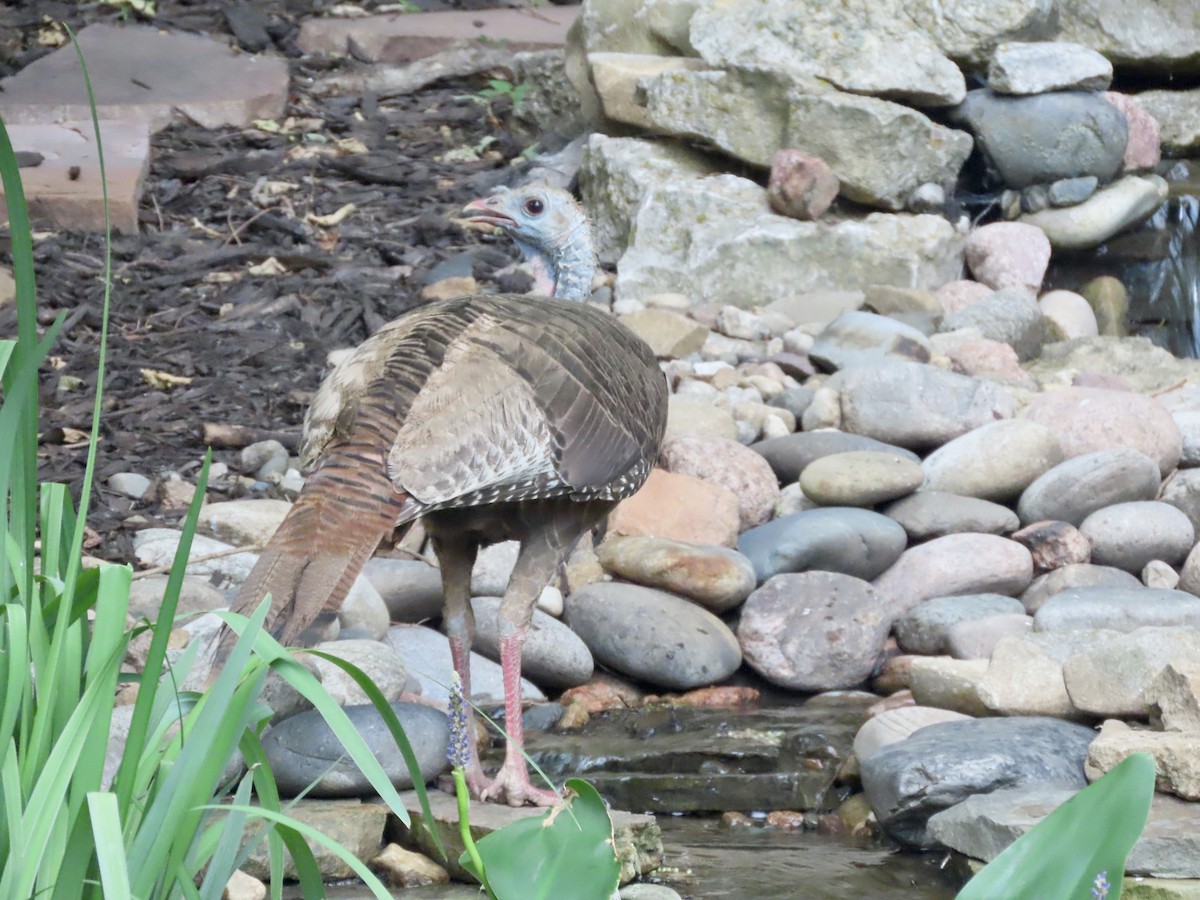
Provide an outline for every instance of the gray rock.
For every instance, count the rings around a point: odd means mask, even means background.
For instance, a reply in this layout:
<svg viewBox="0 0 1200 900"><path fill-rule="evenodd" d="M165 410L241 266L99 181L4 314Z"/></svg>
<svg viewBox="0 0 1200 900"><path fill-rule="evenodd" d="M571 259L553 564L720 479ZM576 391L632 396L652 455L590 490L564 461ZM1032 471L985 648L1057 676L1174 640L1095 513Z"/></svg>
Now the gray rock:
<svg viewBox="0 0 1200 900"><path fill-rule="evenodd" d="M978 619L963 620L950 626L945 636L945 649L955 660L991 659L998 641L1006 637L1027 634L1032 630L1033 618L1023 613L993 615Z"/></svg>
<svg viewBox="0 0 1200 900"><path fill-rule="evenodd" d="M801 511L744 532L739 537L738 548L750 561L760 582L779 574L814 569L840 573L866 579L873 578L891 566L905 549L906 538L903 528L885 516L864 509L835 507Z"/></svg>
<svg viewBox="0 0 1200 900"><path fill-rule="evenodd" d="M985 339L997 341L1011 345L1021 361L1037 357L1047 338L1041 309L1032 293L1013 287L995 291L992 295L946 316L939 327L945 332L971 328L977 330Z"/></svg>
<svg viewBox="0 0 1200 900"><path fill-rule="evenodd" d="M1136 450L1123 448L1084 454L1068 459L1044 473L1023 492L1018 503L1017 510L1023 524L1046 520L1064 521L1077 526L1093 512L1116 503L1153 499L1159 488L1159 467L1151 458Z"/></svg>
<svg viewBox="0 0 1200 900"><path fill-rule="evenodd" d="M319 643L313 648L351 663L366 674L389 702L398 700L408 686L409 678L402 658L395 649L377 640L348 639ZM353 679L336 664L316 656L310 656L311 668L315 669L324 688L340 706L367 704L371 701Z"/></svg>
<svg viewBox="0 0 1200 900"><path fill-rule="evenodd" d="M1050 632L1105 628L1127 633L1143 626L1177 626L1200 627L1200 597L1178 590L1139 588L1088 587L1065 590L1047 599L1035 614L1035 631Z"/></svg>
<svg viewBox="0 0 1200 900"><path fill-rule="evenodd" d="M228 607L228 601L223 593L215 589L207 579L189 576L182 580L176 611L176 615L211 611ZM163 598L169 579L169 575L154 575L131 581L128 612L134 616L144 616L151 621L157 621Z"/></svg>
<svg viewBox="0 0 1200 900"><path fill-rule="evenodd" d="M1085 201L1070 207L1048 209L1022 215L1020 221L1040 227L1056 249L1077 249L1094 247L1133 225L1145 220L1161 206L1168 196L1168 186L1164 179L1155 174L1141 176L1127 175L1110 185L1099 190Z"/></svg>
<svg viewBox="0 0 1200 900"><path fill-rule="evenodd" d="M890 453L919 463L921 458L909 450L864 436L833 430L823 430L812 432L798 432L785 436L766 440L750 445L752 449L764 456L780 480L784 484L797 481L801 473L810 463L823 457L838 453L857 451L876 451Z"/></svg>
<svg viewBox="0 0 1200 900"><path fill-rule="evenodd" d="M1004 43L997 48L988 70L987 81L988 87L998 94L1029 95L1061 90L1098 91L1106 90L1112 82L1113 66L1104 56L1085 46L1066 42L1049 41L1032 43Z"/></svg>
<svg viewBox="0 0 1200 900"><path fill-rule="evenodd" d="M1151 560L1161 560L1171 564L1182 563L1195 543L1194 528L1185 514L1170 504L1154 501L1135 501L1108 506L1089 515L1079 526L1080 532L1092 542L1092 560L1095 564L1114 566L1138 575Z"/></svg>
<svg viewBox="0 0 1200 900"><path fill-rule="evenodd" d="M599 562L608 572L639 584L679 594L696 602L710 611L719 614L740 605L755 588L757 581L753 566L744 555L728 548L688 543L644 536L622 536L605 541L598 550Z"/></svg>
<svg viewBox="0 0 1200 900"><path fill-rule="evenodd" d="M1095 733L1088 727L1043 717L964 720L928 726L903 742L883 748L862 763L863 787L883 830L909 846L935 847L936 840L926 829L930 816L975 795L1014 785L1064 786L1078 790L1087 785L1082 771L1087 749Z"/></svg>
<svg viewBox="0 0 1200 900"><path fill-rule="evenodd" d="M586 645L570 628L543 612L535 608L522 653L522 673L541 688L564 689L582 684L590 679L593 673L593 659ZM500 663L499 613L501 597L476 597L471 601L476 623L476 646L481 654Z"/></svg>
<svg viewBox="0 0 1200 900"><path fill-rule="evenodd" d="M350 589L338 612L339 636L343 639L365 639L375 641L382 640L386 634L390 623L388 611L383 599L367 579L359 574Z"/></svg>
<svg viewBox="0 0 1200 900"><path fill-rule="evenodd" d="M1063 679L1073 705L1083 711L1101 718L1149 718L1154 712L1155 697L1151 692L1152 685L1168 663L1200 663L1200 630L1193 628L1146 627L1110 637L1094 648L1078 651L1063 663Z"/></svg>
<svg viewBox="0 0 1200 900"><path fill-rule="evenodd" d="M926 476L925 489L996 501L1007 501L1017 498L1025 488L1052 467L1062 462L1063 454L1057 438L1051 430L1039 424L1015 418L983 425L951 441L928 456L921 464Z"/></svg>
<svg viewBox="0 0 1200 900"><path fill-rule="evenodd" d="M811 359L831 370L835 370L858 365L871 365L886 357L895 357L928 363L931 358L931 348L928 338L918 330L889 317L862 311L850 311L841 315L821 331L809 353Z"/></svg>
<svg viewBox="0 0 1200 900"><path fill-rule="evenodd" d="M840 392L843 430L871 437L915 450L932 449L984 424L1014 416L1016 404L1010 393L994 382L943 371L932 366L914 363L889 362L876 367L848 369L836 374L830 381Z"/></svg>
<svg viewBox="0 0 1200 900"><path fill-rule="evenodd" d="M1195 8L1186 0L1155 4L1139 10L1140 15L1132 18L1120 14L1125 9L1118 0L1080 0L1060 9L1061 39L1085 45L1103 54L1116 65L1131 71L1160 73L1170 71L1195 74L1200 71L1196 48L1200 45L1200 25L1195 18Z"/></svg>
<svg viewBox="0 0 1200 900"><path fill-rule="evenodd" d="M742 608L737 633L746 662L769 682L794 690L810 692L851 688L864 682L870 675L887 639L891 617L883 602L868 582L850 576L826 572L776 575L751 594Z"/></svg>
<svg viewBox="0 0 1200 900"><path fill-rule="evenodd" d="M1194 528L1200 533L1200 469L1189 469L1187 470L1178 470L1169 476L1162 486L1159 499L1174 506L1184 512L1192 523Z"/></svg>
<svg viewBox="0 0 1200 900"><path fill-rule="evenodd" d="M902 706L883 711L867 720L855 735L854 744L854 754L860 762L885 746L901 742L924 726L950 721L958 721L970 718L962 713L927 706Z"/></svg>
<svg viewBox="0 0 1200 900"><path fill-rule="evenodd" d="M453 667L449 641L444 635L430 628L418 625L394 625L388 630L387 643L399 652L410 674L420 683L422 696L435 703L445 704L448 700ZM503 673L499 665L473 651L470 658L470 692L472 701L500 703L504 701ZM522 696L524 700L539 702L546 699L544 694L527 679L522 678Z"/></svg>
<svg viewBox="0 0 1200 900"><path fill-rule="evenodd" d="M1051 205L1057 207L1064 207L1077 205L1092 196L1100 185L1095 175L1075 178L1061 179L1049 185L1047 195Z"/></svg>
<svg viewBox="0 0 1200 900"><path fill-rule="evenodd" d="M1062 664L1076 651L1093 648L1102 637L1117 634L1110 631L1079 630L1053 633L1028 632L1004 638L997 641L977 689L978 698L990 712L1009 716L1048 715L1063 718L1081 718L1082 714L1073 706L1062 675Z"/></svg>
<svg viewBox="0 0 1200 900"><path fill-rule="evenodd" d="M320 712L312 710L289 718L267 730L262 739L262 745L281 793L285 797L295 796L316 782L306 796L314 798L353 797L375 797L375 791L326 723ZM394 702L391 706L411 744L423 781L428 782L446 768L449 724L446 714L425 705ZM345 712L397 789L410 788L413 780L393 736L373 705L365 704L345 708Z"/></svg>
<svg viewBox="0 0 1200 900"><path fill-rule="evenodd" d="M931 598L919 604L895 621L894 629L899 646L906 652L933 655L946 652L949 629L956 624L1003 614L1024 614L1024 609L1020 601L1005 595L990 593L983 593Z"/></svg>
<svg viewBox="0 0 1200 900"><path fill-rule="evenodd" d="M810 388L802 387L788 388L766 401L769 406L774 406L790 411L798 422L812 401L815 392Z"/></svg>
<svg viewBox="0 0 1200 900"><path fill-rule="evenodd" d="M928 33L952 59L973 69L984 69L997 46L1007 41L1037 41L1054 39L1058 31L1058 8L1049 0L961 0L956 4L954 15L948 15L946 7L938 0L920 0L905 5L905 12L912 21Z"/></svg>
<svg viewBox="0 0 1200 900"><path fill-rule="evenodd" d="M1200 89L1182 90L1148 90L1135 95L1135 101L1160 125L1160 137L1163 150L1172 155L1185 155L1200 147L1200 129L1197 125L1197 112L1200 108Z"/></svg>
<svg viewBox="0 0 1200 900"><path fill-rule="evenodd" d="M1017 516L1009 508L993 502L972 497L965 497L934 490L923 490L892 503L882 510L885 515L899 523L904 529L913 543L950 534L972 532L990 534L1003 534L1017 530L1021 524Z"/></svg>
<svg viewBox="0 0 1200 900"><path fill-rule="evenodd" d="M389 558L376 556L369 560L364 567L363 574L380 594L387 608L391 622L418 623L440 617L443 605L441 574L439 569L422 560Z"/></svg>
<svg viewBox="0 0 1200 900"><path fill-rule="evenodd" d="M716 683L730 676L741 664L741 653L735 635L715 616L698 606L671 594L634 585L600 582L575 590L566 598L565 617L572 630L587 644L597 662L621 673L658 687L673 690L687 690Z"/></svg>
<svg viewBox="0 0 1200 900"><path fill-rule="evenodd" d="M818 290L857 291L869 284L883 283L911 287L930 287L956 277L961 268L962 238L942 217L876 214L839 222L803 222L770 213L765 190L749 180L727 174L701 179L667 181L651 189L635 214L630 247L620 261L615 291L620 300L641 300L665 292L686 294L699 302L748 308Z"/></svg>
<svg viewBox="0 0 1200 900"><path fill-rule="evenodd" d="M640 202L653 185L674 178L687 178L711 173L714 164L699 153L680 144L631 138L619 138L593 133L588 137L580 172L581 195L589 214L599 258L602 262L614 263L625 251L633 218Z"/></svg>
<svg viewBox="0 0 1200 900"><path fill-rule="evenodd" d="M265 544L272 536L291 508L291 503L283 500L261 498L227 501L204 504L198 518L198 529L235 546L254 544Z"/></svg>
<svg viewBox="0 0 1200 900"><path fill-rule="evenodd" d="M1036 785L1003 789L970 797L930 819L927 832L937 842L973 858L990 861L1052 811L1077 793L1077 788ZM1154 876L1165 879L1194 879L1200 876L1200 806L1157 792L1153 798L1148 823L1126 859L1127 874L1141 876ZM1168 896L1185 887L1167 882L1157 886Z"/></svg>
<svg viewBox="0 0 1200 900"><path fill-rule="evenodd" d="M112 475L107 480L108 487L123 495L136 500L142 499L150 489L152 485L151 479L138 473L128 472L120 472Z"/></svg>
<svg viewBox="0 0 1200 900"><path fill-rule="evenodd" d="M1121 170L1128 134L1125 116L1097 94L1083 91L1061 91L1031 96L1004 96L985 89L969 91L965 100L953 112L953 117L967 125L976 136L979 148L1005 185L1016 188L1072 177L1094 175L1107 183Z"/></svg>
<svg viewBox="0 0 1200 900"><path fill-rule="evenodd" d="M875 587L892 602L894 615L898 617L926 599L945 596L981 593L1020 594L1032 580L1033 567L1031 553L1017 542L993 535L977 534L953 534L907 549L894 565L874 580Z"/></svg>
<svg viewBox="0 0 1200 900"><path fill-rule="evenodd" d="M1063 591L1074 588L1097 587L1107 587L1137 589L1142 586L1137 577L1120 569L1086 563L1073 563L1038 576L1021 595L1021 600L1027 612L1033 615L1047 599Z"/></svg>
<svg viewBox="0 0 1200 900"><path fill-rule="evenodd" d="M210 578L215 577L237 584L245 580L258 558L258 554L249 552L237 553L224 556L213 556L221 552L234 549L232 545L198 534L193 537L187 570L187 575ZM180 530L166 528L146 528L135 533L133 537L133 548L138 561L149 567L172 566L181 536ZM204 561L193 561L205 556Z"/></svg>

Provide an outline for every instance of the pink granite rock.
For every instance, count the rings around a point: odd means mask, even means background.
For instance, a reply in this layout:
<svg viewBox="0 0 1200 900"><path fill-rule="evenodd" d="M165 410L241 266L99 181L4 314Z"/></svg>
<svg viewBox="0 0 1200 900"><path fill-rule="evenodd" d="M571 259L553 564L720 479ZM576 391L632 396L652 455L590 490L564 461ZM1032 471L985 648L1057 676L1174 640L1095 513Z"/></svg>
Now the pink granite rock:
<svg viewBox="0 0 1200 900"><path fill-rule="evenodd" d="M1019 359L1013 347L1005 342L982 339L965 340L948 349L945 354L952 362L954 370L966 375L977 376L997 376L1031 388L1037 386L1031 376L1021 368Z"/></svg>
<svg viewBox="0 0 1200 900"><path fill-rule="evenodd" d="M1160 127L1156 119L1138 104L1135 98L1124 94L1110 91L1102 94L1103 98L1116 107L1125 115L1128 127L1128 136L1123 165L1124 171L1130 171L1153 168L1161 161Z"/></svg>
<svg viewBox="0 0 1200 900"><path fill-rule="evenodd" d="M661 458L669 471L693 476L730 490L738 499L741 530L761 524L769 520L780 495L779 480L763 456L734 440L718 438L678 437L668 441L662 449Z"/></svg>
<svg viewBox="0 0 1200 900"><path fill-rule="evenodd" d="M768 201L773 211L781 215L808 221L815 220L826 212L838 194L840 182L828 164L818 157L805 154L796 149L785 148L776 152L772 160L767 192Z"/></svg>
<svg viewBox="0 0 1200 900"><path fill-rule="evenodd" d="M640 490L631 497L621 502L609 517L607 534L611 536L628 535L643 535L693 543L732 547L736 543L739 527L738 499L730 490L692 476L655 469Z"/></svg>
<svg viewBox="0 0 1200 900"><path fill-rule="evenodd" d="M1036 226L1018 222L996 222L978 228L968 235L964 246L966 261L975 279L996 290L1011 287L1019 287L1038 293L1051 257L1051 245L1044 232Z"/></svg>
<svg viewBox="0 0 1200 900"><path fill-rule="evenodd" d="M993 289L976 281L966 280L956 280L943 285L935 291L935 296L946 315L952 314L990 296L994 293Z"/></svg>

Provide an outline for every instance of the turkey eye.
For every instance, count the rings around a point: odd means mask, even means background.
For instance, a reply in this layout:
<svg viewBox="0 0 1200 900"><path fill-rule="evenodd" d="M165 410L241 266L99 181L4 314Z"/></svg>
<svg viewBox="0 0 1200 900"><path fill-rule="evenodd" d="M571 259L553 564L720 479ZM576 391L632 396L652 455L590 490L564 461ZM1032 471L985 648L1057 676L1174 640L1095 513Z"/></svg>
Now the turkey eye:
<svg viewBox="0 0 1200 900"><path fill-rule="evenodd" d="M524 207L525 211L532 215L540 215L544 210L544 204L540 199L532 198L525 202Z"/></svg>

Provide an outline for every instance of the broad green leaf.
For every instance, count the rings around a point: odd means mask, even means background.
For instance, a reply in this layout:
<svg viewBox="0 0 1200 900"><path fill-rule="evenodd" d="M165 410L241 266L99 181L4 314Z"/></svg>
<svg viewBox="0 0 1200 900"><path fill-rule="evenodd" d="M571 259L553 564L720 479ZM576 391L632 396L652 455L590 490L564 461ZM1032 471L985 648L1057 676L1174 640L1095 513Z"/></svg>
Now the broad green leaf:
<svg viewBox="0 0 1200 900"><path fill-rule="evenodd" d="M565 800L542 815L519 820L482 838L477 843L490 886L497 900L561 900L567 896L575 900L609 900L619 883L620 865L616 856L612 823L605 802L591 785L579 778L566 781ZM478 877L465 852L458 862Z"/></svg>
<svg viewBox="0 0 1200 900"><path fill-rule="evenodd" d="M1137 752L1124 760L1118 766L1065 802L996 857L967 883L955 900L1091 900L1098 878L1109 884L1106 900L1117 900L1121 893L1126 858L1145 826L1154 794L1155 764L1151 755Z"/></svg>
<svg viewBox="0 0 1200 900"><path fill-rule="evenodd" d="M107 792L89 793L87 799L95 843L103 892L106 897L131 897L123 843L121 839L122 830L115 796Z"/></svg>

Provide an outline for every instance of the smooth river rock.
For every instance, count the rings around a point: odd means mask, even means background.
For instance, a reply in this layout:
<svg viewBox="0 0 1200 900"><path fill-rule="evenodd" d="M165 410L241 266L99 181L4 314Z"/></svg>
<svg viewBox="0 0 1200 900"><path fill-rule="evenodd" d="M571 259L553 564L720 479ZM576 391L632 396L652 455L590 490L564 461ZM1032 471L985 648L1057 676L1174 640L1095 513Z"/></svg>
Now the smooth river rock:
<svg viewBox="0 0 1200 900"><path fill-rule="evenodd" d="M1132 573L1140 573L1149 562L1158 559L1172 565L1182 563L1196 542L1192 524L1185 514L1172 505L1156 501L1137 501L1110 505L1091 514L1079 525L1079 531L1092 542L1092 562L1124 569Z"/></svg>
<svg viewBox="0 0 1200 900"><path fill-rule="evenodd" d="M898 523L878 513L852 507L828 507L794 513L742 533L737 548L750 560L760 583L777 574L813 569L836 572L870 580L894 564L904 550L907 540L904 530Z"/></svg>
<svg viewBox="0 0 1200 900"><path fill-rule="evenodd" d="M905 652L934 655L946 652L946 642L950 628L957 623L1004 614L1021 614L1025 611L1020 601L1010 596L991 593L982 593L932 598L922 602L894 622L894 628L898 644Z"/></svg>
<svg viewBox="0 0 1200 900"><path fill-rule="evenodd" d="M632 582L678 594L694 601L714 613L722 613L742 603L756 587L757 580L753 566L743 554L727 548L646 537L627 536L605 541L597 551L600 563L606 571Z"/></svg>
<svg viewBox="0 0 1200 900"><path fill-rule="evenodd" d="M761 456L737 441L720 438L704 438L693 436L680 436L667 441L662 447L660 459L669 471L693 476L731 491L738 500L739 514L739 528L743 530L763 523L769 520L780 493L777 478L769 465Z"/></svg>
<svg viewBox="0 0 1200 900"><path fill-rule="evenodd" d="M855 366L872 365L887 357L896 357L926 363L930 361L932 352L929 340L921 331L894 318L865 311L850 311L843 314L826 326L817 337L808 354L812 360L831 371Z"/></svg>
<svg viewBox="0 0 1200 900"><path fill-rule="evenodd" d="M1056 594L1072 588L1091 587L1111 587L1136 589L1142 586L1137 577L1121 569L1087 563L1083 564L1070 564L1038 576L1022 594L1020 598L1028 613L1034 614L1045 601Z"/></svg>
<svg viewBox="0 0 1200 900"><path fill-rule="evenodd" d="M1065 457L1070 458L1099 451L1126 448L1140 451L1156 462L1163 478L1174 469L1182 455L1182 437L1178 426L1164 405L1154 398L1143 394L1102 388L1069 387L1039 394L1022 414L1025 418L1043 425L1055 432L1058 437Z"/></svg>
<svg viewBox="0 0 1200 900"><path fill-rule="evenodd" d="M882 748L862 762L862 782L869 801L885 832L910 846L929 847L936 843L925 828L930 816L973 795L1016 785L1058 785L1078 789L1086 786L1083 767L1094 732L1085 726L1043 717L972 719L931 725L912 735L910 739Z"/></svg>
<svg viewBox="0 0 1200 900"><path fill-rule="evenodd" d="M1104 628L1125 632L1146 626L1179 626L1200 627L1200 597L1178 590L1135 588L1091 587L1066 590L1047 599L1035 613L1035 631L1048 632Z"/></svg>
<svg viewBox="0 0 1200 900"><path fill-rule="evenodd" d="M567 622L588 646L597 662L620 673L668 690L688 690L713 684L726 678L739 668L742 658L737 638L721 620L695 604L668 593L635 585L599 582L574 591L566 598L564 614Z"/></svg>
<svg viewBox="0 0 1200 900"><path fill-rule="evenodd" d="M262 737L262 745L281 793L285 797L295 796L315 782L307 797L375 797L374 790L327 724L319 711L311 710L291 717L270 728ZM449 736L449 721L443 712L421 704L393 702L391 706L412 745L423 780L430 781L447 766L446 753ZM403 789L413 786L412 777L390 731L373 706L365 704L345 708L345 712L358 732L362 735L396 788Z"/></svg>
<svg viewBox="0 0 1200 900"><path fill-rule="evenodd" d="M522 674L537 685L547 689L565 689L585 683L592 677L594 664L591 654L584 642L566 625L541 610L535 609L522 652ZM476 622L475 648L482 654L497 663L501 662L500 647L499 613L501 597L474 597L471 602Z"/></svg>
<svg viewBox="0 0 1200 900"><path fill-rule="evenodd" d="M922 466L905 457L878 451L852 451L826 456L812 463L801 473L799 484L805 495L816 502L828 506L871 506L911 494L921 486L925 479Z"/></svg>
<svg viewBox="0 0 1200 900"><path fill-rule="evenodd" d="M762 441L751 445L751 449L762 455L769 463L782 483L795 482L805 468L815 460L832 454L855 451L878 451L899 455L920 463L920 457L908 450L867 437L830 429L808 432L799 432L789 435Z"/></svg>
<svg viewBox="0 0 1200 900"><path fill-rule="evenodd" d="M1033 575L1032 557L1026 548L1015 542L995 535L973 534L956 534L939 538L906 550L892 567L875 579L874 584L878 591L890 600L894 616L899 617L923 601L936 597L991 592L1014 596L1019 594L1029 585Z"/></svg>
<svg viewBox="0 0 1200 900"><path fill-rule="evenodd" d="M963 720L969 717L961 713L930 707L910 705L887 710L869 719L861 726L854 739L854 752L860 763L881 748L904 740L920 728L942 722Z"/></svg>
<svg viewBox="0 0 1200 900"><path fill-rule="evenodd" d="M898 522L905 530L912 543L956 533L973 532L989 534L1002 534L1014 531L1021 525L1018 516L1008 507L990 501L932 490L923 490L892 503L882 510L884 514Z"/></svg>
<svg viewBox="0 0 1200 900"><path fill-rule="evenodd" d="M1108 506L1129 501L1152 500L1157 493L1160 481L1159 469L1154 460L1138 450L1121 448L1085 454L1066 460L1043 474L1023 492L1017 506L1017 511L1023 523L1051 520L1063 521L1077 526L1091 513Z"/></svg>
<svg viewBox="0 0 1200 900"><path fill-rule="evenodd" d="M420 682L422 697L443 704L448 701L453 665L448 639L441 633L425 626L398 624L388 630L386 642L400 653L410 674ZM503 702L505 697L502 671L500 665L473 651L470 658L471 698L477 702ZM546 699L542 691L527 679L522 678L522 696L524 700L542 701Z"/></svg>
<svg viewBox="0 0 1200 900"><path fill-rule="evenodd" d="M851 688L864 682L869 677L887 639L891 619L884 603L868 582L851 576L827 572L776 575L751 594L742 608L737 634L746 662L769 682L794 690L810 692Z"/></svg>
<svg viewBox="0 0 1200 900"><path fill-rule="evenodd" d="M1015 419L986 424L951 441L929 455L922 463L926 478L925 489L1001 502L1013 500L1040 476L1064 459L1057 436L1048 427L1027 420Z"/></svg>

